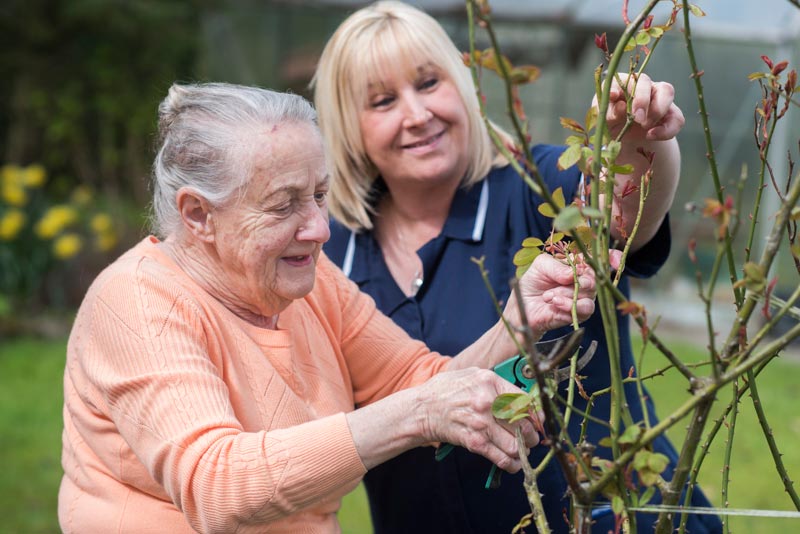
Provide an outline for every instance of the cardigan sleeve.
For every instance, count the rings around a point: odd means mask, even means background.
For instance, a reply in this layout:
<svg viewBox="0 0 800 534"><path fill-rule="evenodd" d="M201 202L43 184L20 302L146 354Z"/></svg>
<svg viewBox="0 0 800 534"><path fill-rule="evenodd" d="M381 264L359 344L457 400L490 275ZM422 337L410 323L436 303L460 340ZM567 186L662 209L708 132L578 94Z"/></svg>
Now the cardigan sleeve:
<svg viewBox="0 0 800 534"><path fill-rule="evenodd" d="M231 407L230 393L215 361L215 327L196 300L174 280L143 268L109 277L93 293L93 300L84 306L76 324L73 368L71 372L84 405L108 418L152 478L164 490L195 530L203 532L234 532L240 524L268 522L340 493L343 486L354 485L366 471L356 451L344 414L333 415L280 430L244 432ZM116 450L99 451L98 455L123 483L131 483ZM101 432L85 441L105 439Z"/></svg>
<svg viewBox="0 0 800 534"><path fill-rule="evenodd" d="M337 326L340 346L353 387L355 406L362 406L383 398L397 391L420 384L443 370L448 365L449 359L432 351L422 342L412 338L388 317L378 310L372 297L364 293L335 266L328 258L321 254L317 283L337 291L330 301L337 301L341 322Z"/></svg>

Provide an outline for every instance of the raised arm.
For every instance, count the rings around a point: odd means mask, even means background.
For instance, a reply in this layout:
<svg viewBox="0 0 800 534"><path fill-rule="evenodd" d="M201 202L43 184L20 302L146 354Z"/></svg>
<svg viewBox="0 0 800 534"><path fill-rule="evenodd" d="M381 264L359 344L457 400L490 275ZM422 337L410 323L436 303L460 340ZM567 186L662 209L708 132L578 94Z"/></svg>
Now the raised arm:
<svg viewBox="0 0 800 534"><path fill-rule="evenodd" d="M623 84L630 85L627 92L614 81L606 120L613 138L622 130L627 118L627 93L632 92L632 113L635 121L622 139L622 149L617 160L618 165L631 164L635 170L629 175L616 174L615 197L612 208L613 222L622 221L623 229L618 226L612 226L612 236L618 241L620 248L624 243L623 237L630 235L639 207L639 189L642 175L650 168L652 159L652 173L649 192L636 236L632 244L632 250L637 250L653 238L672 204L679 180L680 166L680 151L675 137L685 124L684 115L674 102L674 87L666 82L654 82L647 75L641 74L636 82L624 75L620 75ZM601 203L606 202L601 196Z"/></svg>

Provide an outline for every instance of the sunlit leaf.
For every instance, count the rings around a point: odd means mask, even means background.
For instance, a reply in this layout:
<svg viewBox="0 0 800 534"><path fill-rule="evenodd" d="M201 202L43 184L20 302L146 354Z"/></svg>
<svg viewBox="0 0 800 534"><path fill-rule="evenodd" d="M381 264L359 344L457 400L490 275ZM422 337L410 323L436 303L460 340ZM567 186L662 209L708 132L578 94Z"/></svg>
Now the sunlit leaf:
<svg viewBox="0 0 800 534"><path fill-rule="evenodd" d="M560 123L563 128L571 130L580 133L585 133L585 128L576 121L572 119L565 117L560 117Z"/></svg>
<svg viewBox="0 0 800 534"><path fill-rule="evenodd" d="M642 485L649 487L655 485L658 481L659 477L659 473L653 472L647 469L639 471L639 480Z"/></svg>
<svg viewBox="0 0 800 534"><path fill-rule="evenodd" d="M753 81L759 79L766 78L768 74L761 72L755 72L748 75L748 80Z"/></svg>
<svg viewBox="0 0 800 534"><path fill-rule="evenodd" d="M701 17L705 17L706 13L698 6L690 3L689 7L690 11L694 16Z"/></svg>
<svg viewBox="0 0 800 534"><path fill-rule="evenodd" d="M539 247L543 245L544 243L542 240L536 237L529 237L525 239L524 239L522 243L522 247Z"/></svg>
<svg viewBox="0 0 800 534"><path fill-rule="evenodd" d="M653 453L648 457L647 464L648 469L654 472L659 474L663 472L667 467L669 463L669 458L663 454L659 453Z"/></svg>
<svg viewBox="0 0 800 534"><path fill-rule="evenodd" d="M662 36L664 33L664 29L660 27L655 26L646 30L650 36L654 38L658 38Z"/></svg>
<svg viewBox="0 0 800 534"><path fill-rule="evenodd" d="M635 39L636 44L642 46L647 45L651 40L651 36L645 31L641 31L636 34Z"/></svg>
<svg viewBox="0 0 800 534"><path fill-rule="evenodd" d="M497 396L492 403L492 412L495 417L499 419L511 419L524 411L526 415L531 405L531 398L528 394L520 393L505 393Z"/></svg>
<svg viewBox="0 0 800 534"><path fill-rule="evenodd" d="M519 266L530 265L539 254L541 254L541 249L534 247L523 247L516 252L513 258L513 265Z"/></svg>
<svg viewBox="0 0 800 534"><path fill-rule="evenodd" d="M582 145L585 143L586 139L585 137L575 135L571 135L566 138L565 143L567 145Z"/></svg>
<svg viewBox="0 0 800 534"><path fill-rule="evenodd" d="M582 144L576 144L578 143L569 145L565 151L561 155L558 160L558 170L564 170L569 168L576 164L581 156Z"/></svg>

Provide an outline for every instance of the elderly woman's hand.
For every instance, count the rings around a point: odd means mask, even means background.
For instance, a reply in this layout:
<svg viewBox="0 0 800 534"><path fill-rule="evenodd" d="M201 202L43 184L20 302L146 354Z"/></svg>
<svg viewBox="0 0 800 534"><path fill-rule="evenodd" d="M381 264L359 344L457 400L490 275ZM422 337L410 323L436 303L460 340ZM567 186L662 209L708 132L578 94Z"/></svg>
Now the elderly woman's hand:
<svg viewBox="0 0 800 534"><path fill-rule="evenodd" d="M519 389L490 370L474 368L467 369L440 373L418 388L420 406L422 433L428 442L445 442L458 445L483 456L508 472L517 472L521 467L520 455L514 427L519 426L528 448L538 444L540 438L529 418L510 425L495 419L490 408L495 398L502 393L521 393Z"/></svg>
<svg viewBox="0 0 800 534"><path fill-rule="evenodd" d="M574 262L574 268L564 261L542 253L534 261L519 282L520 290L528 323L537 339L547 331L567 325L572 322L573 302L579 323L585 320L593 313L596 290L594 271L577 256ZM513 324L517 325L521 324L516 298L513 294L506 307L506 317ZM611 251L612 265L619 257L618 251ZM575 292L576 277L578 286L577 296Z"/></svg>

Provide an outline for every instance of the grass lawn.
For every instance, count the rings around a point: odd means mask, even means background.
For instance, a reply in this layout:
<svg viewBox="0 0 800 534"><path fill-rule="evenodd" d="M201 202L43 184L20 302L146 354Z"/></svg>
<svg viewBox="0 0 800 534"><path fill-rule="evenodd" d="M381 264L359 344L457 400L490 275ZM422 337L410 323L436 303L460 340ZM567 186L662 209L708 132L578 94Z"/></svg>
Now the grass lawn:
<svg viewBox="0 0 800 534"><path fill-rule="evenodd" d="M3 532L34 534L58 532L56 513L58 484L61 476L60 457L62 378L65 340L47 341L18 339L0 342L0 459L4 468L0 472L0 514ZM776 473L748 396L742 401L734 446L730 503L731 508L793 509ZM800 470L800 448L793 446L800 438L800 414L793 404L800 393L797 377L800 370L800 361L785 357L772 363L758 380L761 397L790 475L797 478ZM347 534L367 534L371 531L364 492L361 486L345 499L340 516L343 531ZM662 417L688 397L682 377L669 371L665 377L656 379L649 385ZM800 530L798 520L734 517L730 520L733 531L757 534ZM720 504L723 436L719 436L701 474L701 483L716 506ZM670 347L688 362L704 357L691 344L669 343ZM647 353L644 371L655 369L663 365L663 358L653 353ZM680 422L669 434L676 444L680 443L686 422ZM720 397L720 409L728 400L727 390Z"/></svg>

